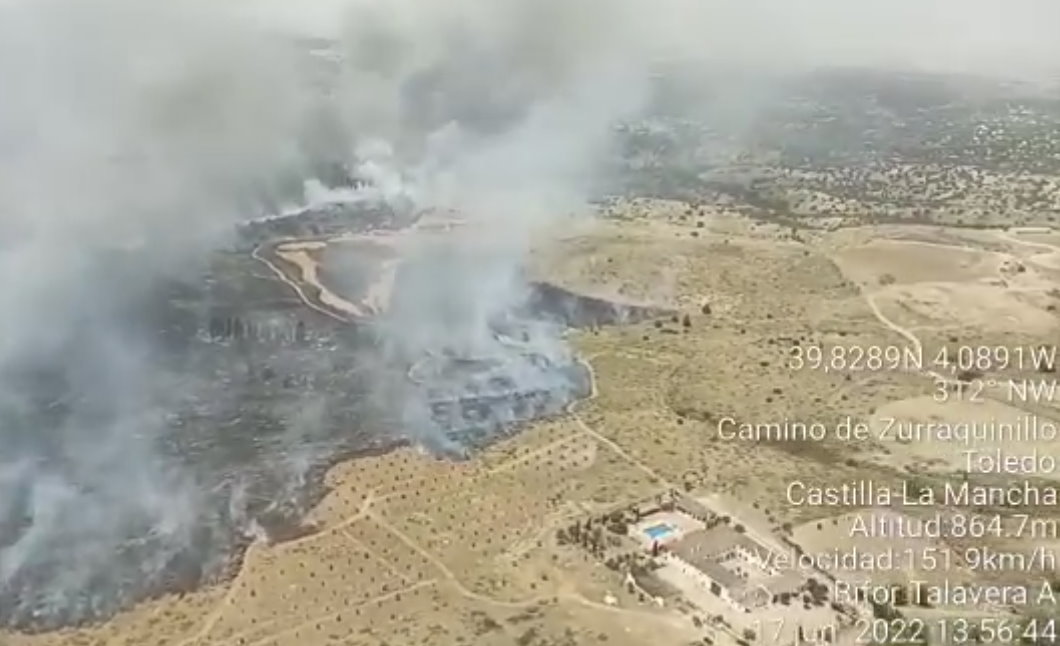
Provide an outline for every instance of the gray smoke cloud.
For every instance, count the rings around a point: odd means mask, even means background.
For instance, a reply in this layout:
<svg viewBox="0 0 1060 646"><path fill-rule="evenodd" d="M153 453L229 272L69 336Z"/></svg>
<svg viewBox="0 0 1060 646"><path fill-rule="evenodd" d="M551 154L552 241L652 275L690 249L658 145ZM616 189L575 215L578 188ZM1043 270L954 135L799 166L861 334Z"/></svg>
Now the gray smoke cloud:
<svg viewBox="0 0 1060 646"><path fill-rule="evenodd" d="M0 3L0 598L19 599L18 617L87 617L113 610L91 592L132 539L155 545L135 554L140 572L155 573L199 538L192 529L206 496L194 476L159 448L176 386L209 392L212 384L169 374L152 359L152 337L136 315L159 277L178 272L222 240L233 223L281 204L308 199L302 184L317 177L321 160L342 162L370 180L379 199L409 200L418 208L453 209L469 224L446 245L413 245L395 302L383 325L388 360L407 362L446 350L462 357L509 357L506 373L535 387L550 378L526 358L530 352L560 358L570 355L554 325L520 320L523 341L497 335L525 288L520 266L528 244L570 213L582 211L610 149L612 124L637 114L650 98L647 81L654 63L672 60L785 72L825 65L876 65L1054 79L1060 49L1048 29L1060 23L1060 7L1050 0L892 0L885 2L742 0L389 0L282 1L4 0ZM726 104L735 116L754 112L772 87L747 80ZM296 36L331 38L333 67L306 55ZM301 430L287 434L291 474L303 478L307 459ZM298 429L319 423L319 400L307 400L294 417ZM69 396L52 402L55 377Z"/></svg>

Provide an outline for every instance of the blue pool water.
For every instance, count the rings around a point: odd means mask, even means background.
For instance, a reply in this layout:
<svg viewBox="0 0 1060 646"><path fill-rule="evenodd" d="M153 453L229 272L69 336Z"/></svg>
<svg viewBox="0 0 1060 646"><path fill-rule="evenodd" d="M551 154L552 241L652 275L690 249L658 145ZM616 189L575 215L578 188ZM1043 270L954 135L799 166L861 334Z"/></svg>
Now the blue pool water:
<svg viewBox="0 0 1060 646"><path fill-rule="evenodd" d="M644 529L644 533L651 539L656 540L665 537L673 532L673 528L665 523L661 523Z"/></svg>

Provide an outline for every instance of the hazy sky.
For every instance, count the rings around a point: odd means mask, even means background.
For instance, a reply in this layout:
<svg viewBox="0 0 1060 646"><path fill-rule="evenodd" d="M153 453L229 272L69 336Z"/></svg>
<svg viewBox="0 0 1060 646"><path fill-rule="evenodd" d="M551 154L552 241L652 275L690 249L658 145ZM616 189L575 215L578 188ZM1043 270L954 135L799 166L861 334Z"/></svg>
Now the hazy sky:
<svg viewBox="0 0 1060 646"><path fill-rule="evenodd" d="M657 46L688 54L738 62L840 64L898 64L933 70L985 71L1013 75L1056 73L1060 62L1060 44L1055 36L1055 26L1060 24L1060 2L1045 0L613 0L610 10L635 14L637 34ZM350 17L350 7L387 6L386 12L403 14L409 24L437 13L475 12L485 7L512 3L465 0L441 4L423 0L384 2L380 0L307 0L295 3L284 0L235 0L230 8L256 16L269 25L312 33L335 35ZM588 37L599 37L599 31L588 25ZM572 0L570 6L587 4Z"/></svg>
<svg viewBox="0 0 1060 646"><path fill-rule="evenodd" d="M57 606L80 603L78 592L106 575L124 528L149 526L172 554L187 546L200 494L178 473L163 481L155 434L162 432L154 394L170 382L127 341L118 312L150 285L151 272L203 254L207 235L247 215L249 199L291 179L307 179L313 154L304 141L328 117L337 128L321 137L344 159L418 199L420 207L452 207L491 231L493 248L477 257L422 254L421 285L434 299L402 293L402 320L390 320L393 337L417 352L456 341L478 353L495 349L487 322L509 305L527 235L584 201L594 165L606 151L611 122L637 112L647 98L644 79L651 62L675 58L796 69L817 65L884 65L1029 77L1055 75L1060 59L1060 0L0 0L0 415L18 415L35 405L2 381L11 367L50 353L61 358L70 347L87 349L64 375L90 405L73 411L60 429L0 427L0 518L31 508L34 525L0 550L0 606L8 593L31 613L35 599L10 594L27 567L57 562L38 590ZM328 101L307 93L304 62L283 34L336 36L347 58ZM116 284L98 266L111 250L131 242L150 250L140 281ZM464 305L444 326L435 325L433 303ZM739 112L755 110L752 99L735 98ZM59 459L40 460L41 443Z"/></svg>

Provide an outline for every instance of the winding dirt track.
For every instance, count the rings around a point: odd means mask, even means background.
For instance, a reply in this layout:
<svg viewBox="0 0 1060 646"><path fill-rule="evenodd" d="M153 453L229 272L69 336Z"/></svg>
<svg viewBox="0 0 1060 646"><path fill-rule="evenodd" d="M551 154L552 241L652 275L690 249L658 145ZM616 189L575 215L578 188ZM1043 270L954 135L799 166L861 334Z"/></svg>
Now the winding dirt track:
<svg viewBox="0 0 1060 646"><path fill-rule="evenodd" d="M874 294L859 284L858 288L873 314L881 324L903 337L913 346L918 356L922 356L923 350L922 342L912 329L903 326L893 321L884 315L875 300ZM1004 231L997 231L997 237L1002 241L1045 250L1035 255L1048 254L1060 254L1060 247L1052 244L1022 240ZM924 368L918 372L932 379L937 383L953 384L958 382L955 375L944 375L936 371ZM952 245L932 243L942 247L963 248ZM1016 288L1022 291L1027 291L1034 288ZM836 259L832 257L832 261L838 264ZM1033 255L1029 261L1033 262Z"/></svg>
<svg viewBox="0 0 1060 646"><path fill-rule="evenodd" d="M362 549L362 545L347 532L347 528L362 520L369 519L392 537L423 557L435 571L435 576L363 601L357 606L365 606L425 587L445 586L463 598L490 606L515 610L527 608L554 600L560 600L607 614L634 618L639 621L670 627L683 625L682 618L629 608L616 607L594 601L567 585L548 593L517 600L503 600L473 591L465 585L459 572L455 571L433 553L376 511L376 504L381 500L374 491L369 491L357 512L337 523L297 540L285 543L286 547L311 543L325 536L340 534ZM229 584L228 592L204 619L197 630L176 645L183 646L228 645L265 646L304 627L332 618L336 613L313 616L296 625L279 625L277 619L267 620L256 627L275 626L275 630L251 643L244 640L248 632L237 633L222 640L212 639L210 635L227 613L233 611L240 587L236 584L243 571ZM617 444L596 431L581 419L576 410L579 403L594 398L598 392L595 373L587 358L576 359L589 372L591 388L589 397L569 403L565 411L577 424L579 432L613 451L632 466L643 471L664 486L674 486L651 468L630 455ZM381 555L374 555L389 569L396 572L397 568ZM266 548L264 543L255 542L249 550ZM513 457L513 464L522 462L526 457ZM514 465L504 464L497 468L502 471Z"/></svg>
<svg viewBox="0 0 1060 646"><path fill-rule="evenodd" d="M262 248L276 243L270 243L255 248L252 253L252 257L267 266L279 279L293 290L304 304L311 309L326 316L342 322L350 322L350 319L338 314L323 306L318 304L315 300L306 295L301 286L297 283L291 280L285 272L262 253Z"/></svg>
<svg viewBox="0 0 1060 646"><path fill-rule="evenodd" d="M329 243L342 244L362 243L393 248L401 250L426 236L445 236L467 224L464 220L433 212L424 212L412 224L400 229L371 230L361 233L347 233L324 238L284 238L261 244L252 251L252 257L262 263L285 284L290 287L307 307L330 318L346 323L371 317L385 310L389 302L400 258L393 258L381 262L376 279L368 286L364 298L358 303L354 303L333 292L320 279L318 261L308 252L324 250ZM288 268L297 270L293 276Z"/></svg>

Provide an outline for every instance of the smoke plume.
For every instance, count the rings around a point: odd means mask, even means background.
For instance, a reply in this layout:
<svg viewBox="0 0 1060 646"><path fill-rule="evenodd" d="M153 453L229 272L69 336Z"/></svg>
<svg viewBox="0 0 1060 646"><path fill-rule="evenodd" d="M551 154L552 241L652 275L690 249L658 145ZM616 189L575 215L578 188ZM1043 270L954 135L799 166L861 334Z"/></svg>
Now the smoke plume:
<svg viewBox="0 0 1060 646"><path fill-rule="evenodd" d="M887 2L726 0L359 0L308 3L268 0L221 3L190 0L3 0L0 4L0 609L0 620L47 625L106 615L144 593L138 580L160 584L158 574L205 540L199 521L204 515L224 513L253 533L257 522L241 517L245 492L236 483L228 511L206 511L208 492L195 471L166 448L173 411L193 399L230 396L207 375L176 374L157 360L157 334L144 306L157 298L158 281L200 265L204 255L225 242L234 224L283 205L320 198L319 181L336 165L369 182L375 199L455 212L468 223L449 243L412 245L393 305L381 324L385 359L408 367L425 356L500 357L507 377L538 387L550 378L531 357L570 357L557 326L512 315L526 292L520 263L530 243L585 207L611 149L612 125L640 113L651 98L648 81L657 63L673 61L785 72L823 65L881 65L1042 77L1060 57L1048 26L1060 24L1057 5L1047 0L892 0ZM312 441L325 404L307 395L276 451L299 483L311 462L303 444ZM771 86L748 81L726 106L732 115L752 114ZM193 566L192 578L222 566L226 555L214 554ZM118 581L111 574L123 559L135 574Z"/></svg>

